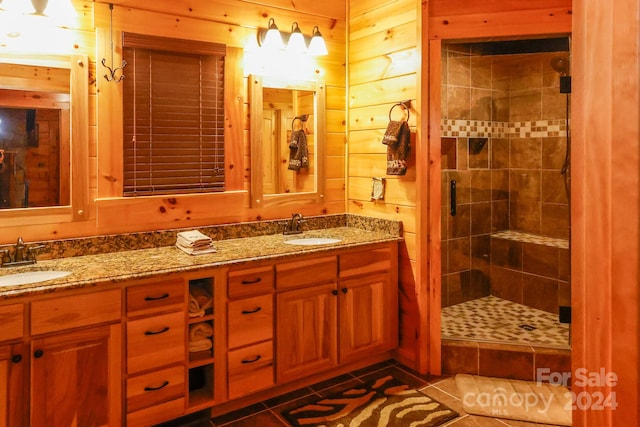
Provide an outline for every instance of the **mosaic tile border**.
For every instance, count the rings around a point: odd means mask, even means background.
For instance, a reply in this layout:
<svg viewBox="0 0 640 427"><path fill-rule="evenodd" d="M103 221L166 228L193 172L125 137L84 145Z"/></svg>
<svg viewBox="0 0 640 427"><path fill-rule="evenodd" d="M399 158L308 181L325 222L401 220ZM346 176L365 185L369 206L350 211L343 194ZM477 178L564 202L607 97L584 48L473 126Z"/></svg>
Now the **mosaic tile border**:
<svg viewBox="0 0 640 427"><path fill-rule="evenodd" d="M532 234L513 230L506 230L491 234L491 238L499 238L503 239L536 244L564 249L569 249L569 241L566 239L557 238Z"/></svg>
<svg viewBox="0 0 640 427"><path fill-rule="evenodd" d="M560 137L566 136L567 126L567 121L563 119L508 122L449 119L441 119L441 132L443 137L481 137L504 138L513 137L517 138Z"/></svg>

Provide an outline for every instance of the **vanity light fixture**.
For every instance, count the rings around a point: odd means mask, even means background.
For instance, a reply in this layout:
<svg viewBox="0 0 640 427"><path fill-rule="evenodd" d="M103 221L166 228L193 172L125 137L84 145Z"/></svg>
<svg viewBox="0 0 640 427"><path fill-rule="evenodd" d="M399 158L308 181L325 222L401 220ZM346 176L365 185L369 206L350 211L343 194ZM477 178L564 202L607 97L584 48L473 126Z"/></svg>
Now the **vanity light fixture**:
<svg viewBox="0 0 640 427"><path fill-rule="evenodd" d="M310 54L317 56L323 56L329 54L323 37L319 30L319 26L314 26L311 39L309 46L309 50Z"/></svg>
<svg viewBox="0 0 640 427"><path fill-rule="evenodd" d="M261 45L265 48L269 50L275 50L282 49L284 46L282 36L273 18L270 18L268 22L268 27L264 36L261 41Z"/></svg>
<svg viewBox="0 0 640 427"><path fill-rule="evenodd" d="M290 33L283 33L279 31L273 18L269 18L267 29L258 29L258 42L260 46L267 50L273 51L282 50L293 53L302 54L306 53L313 56L320 56L327 55L328 51L324 40L318 26L315 26L311 37L308 37L303 34L297 22L293 22ZM285 36L287 41L286 46L284 42Z"/></svg>

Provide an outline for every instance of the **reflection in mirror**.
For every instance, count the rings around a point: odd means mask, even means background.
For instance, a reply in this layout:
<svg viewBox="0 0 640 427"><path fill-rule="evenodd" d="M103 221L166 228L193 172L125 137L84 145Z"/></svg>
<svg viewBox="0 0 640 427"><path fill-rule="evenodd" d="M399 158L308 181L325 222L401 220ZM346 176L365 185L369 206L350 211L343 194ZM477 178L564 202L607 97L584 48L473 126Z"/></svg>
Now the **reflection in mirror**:
<svg viewBox="0 0 640 427"><path fill-rule="evenodd" d="M5 55L0 60L0 224L8 227L38 224L69 222L88 218L89 212L89 167L88 98L89 94L88 75L88 58L84 55L59 56L55 55Z"/></svg>
<svg viewBox="0 0 640 427"><path fill-rule="evenodd" d="M253 206L292 200L301 200L318 201L322 196L322 153L324 137L325 103L324 85L318 82L296 81L255 76L250 76L251 132L251 162L252 178L251 183Z"/></svg>
<svg viewBox="0 0 640 427"><path fill-rule="evenodd" d="M69 184L69 105L70 93L50 93L0 89L0 209L55 206L70 205ZM26 104L30 108L23 108Z"/></svg>
<svg viewBox="0 0 640 427"><path fill-rule="evenodd" d="M264 87L263 92L263 193L268 194L309 192L314 190L314 154L315 147L314 120L314 91L296 90Z"/></svg>

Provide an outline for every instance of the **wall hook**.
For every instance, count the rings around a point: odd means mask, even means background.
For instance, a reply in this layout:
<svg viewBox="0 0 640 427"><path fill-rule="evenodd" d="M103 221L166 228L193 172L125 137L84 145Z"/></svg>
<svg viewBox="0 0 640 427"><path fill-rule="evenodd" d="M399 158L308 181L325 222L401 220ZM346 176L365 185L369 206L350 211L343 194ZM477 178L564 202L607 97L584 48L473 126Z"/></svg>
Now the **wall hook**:
<svg viewBox="0 0 640 427"><path fill-rule="evenodd" d="M122 61L122 65L119 67L114 67L113 58L114 47L113 38L113 4L109 4L110 14L110 26L111 48L111 66L106 65L106 58L102 58L101 62L104 67L108 69L108 73L104 75L105 79L110 82L112 81L119 82L123 80L125 76L122 74L118 77L116 77L116 74L124 69L127 64L125 60Z"/></svg>

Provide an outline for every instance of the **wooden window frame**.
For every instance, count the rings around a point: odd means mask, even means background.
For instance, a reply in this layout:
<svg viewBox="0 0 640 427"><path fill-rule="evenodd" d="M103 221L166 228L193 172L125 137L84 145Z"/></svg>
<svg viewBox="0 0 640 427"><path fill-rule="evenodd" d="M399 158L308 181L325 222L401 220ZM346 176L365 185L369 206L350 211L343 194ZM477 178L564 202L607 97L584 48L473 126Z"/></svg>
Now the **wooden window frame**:
<svg viewBox="0 0 640 427"><path fill-rule="evenodd" d="M198 65L199 80L197 89L200 101L204 100L202 93L205 87L202 78L202 64L206 63L215 69L213 78L208 81L207 90L219 93L215 95L216 104L207 109L201 101L197 107L196 118L191 112L192 128L197 130L196 135L186 136L182 141L169 129L168 133L158 132L158 123L154 123L160 113L156 106L149 104L148 109L150 116L141 121L135 116L140 111L137 106L132 107L134 117L128 116L123 119L123 196L128 197L196 193L225 192L225 111L224 107L226 46L223 44L123 32L123 48L137 56L152 58L169 55L189 55ZM124 83L144 85L149 91L162 87L158 81L149 79L148 84L134 75ZM161 151L167 152L167 148L172 145L177 146L175 163L167 163L167 156L156 155ZM135 92L130 100L123 90L123 108L131 108L128 103L135 102ZM147 130L140 134L136 129L142 122ZM207 131L203 133L203 120L209 123ZM143 135L141 144L136 148L136 139ZM192 154L187 153L187 147L191 148ZM165 83L164 92L171 92L167 88ZM150 150L149 154L145 155L144 150ZM139 163L142 170L136 170ZM187 169L183 166L191 164ZM165 142L153 143L161 140Z"/></svg>

